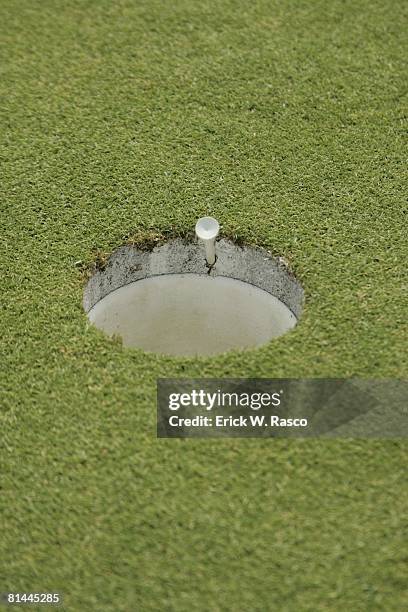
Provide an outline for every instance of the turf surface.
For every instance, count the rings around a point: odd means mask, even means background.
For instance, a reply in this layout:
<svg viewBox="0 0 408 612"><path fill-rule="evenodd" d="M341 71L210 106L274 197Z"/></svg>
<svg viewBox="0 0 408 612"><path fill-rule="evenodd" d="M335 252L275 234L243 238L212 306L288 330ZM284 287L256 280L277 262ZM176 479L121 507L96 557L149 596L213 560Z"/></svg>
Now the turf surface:
<svg viewBox="0 0 408 612"><path fill-rule="evenodd" d="M0 6L1 234L1 515L0 590L62 592L65 611L133 611L406 610L406 487L403 480L407 445L401 441L156 440L155 434L155 391L157 376L407 377L406 108L407 4L391 0L210 2L106 1L3 0ZM224 232L286 257L306 290L306 310L296 330L256 351L195 360L167 358L124 349L88 325L81 306L84 269L138 232L187 232L204 213L220 218Z"/></svg>

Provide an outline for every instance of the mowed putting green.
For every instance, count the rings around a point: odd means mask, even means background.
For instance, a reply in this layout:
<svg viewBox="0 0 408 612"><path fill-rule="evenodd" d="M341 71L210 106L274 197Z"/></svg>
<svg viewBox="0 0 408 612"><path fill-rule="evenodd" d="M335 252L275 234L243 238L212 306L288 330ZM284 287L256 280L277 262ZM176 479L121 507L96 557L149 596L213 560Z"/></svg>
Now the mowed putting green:
<svg viewBox="0 0 408 612"><path fill-rule="evenodd" d="M406 103L407 5L393 0L210 2L176 1L3 0L0 6L1 52L1 182L1 312L0 591L62 593L62 610L109 612L406 610L406 443L402 440L156 440L156 378L161 377L332 377L403 378L407 376ZM207 215L220 219L222 236L263 247L286 259L305 290L305 308L296 328L256 350L196 359L163 357L124 347L90 325L81 305L86 274L119 246L133 241L142 244L192 231L198 218Z"/></svg>

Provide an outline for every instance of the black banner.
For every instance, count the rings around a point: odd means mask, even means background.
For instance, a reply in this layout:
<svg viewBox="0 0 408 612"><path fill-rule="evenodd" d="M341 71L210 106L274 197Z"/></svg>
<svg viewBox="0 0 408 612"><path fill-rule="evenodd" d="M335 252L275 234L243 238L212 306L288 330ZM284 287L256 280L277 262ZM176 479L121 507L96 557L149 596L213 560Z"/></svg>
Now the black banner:
<svg viewBox="0 0 408 612"><path fill-rule="evenodd" d="M285 437L390 438L404 438L408 436L408 381L390 379L163 379L158 379L157 390L157 437L193 438L226 437Z"/></svg>

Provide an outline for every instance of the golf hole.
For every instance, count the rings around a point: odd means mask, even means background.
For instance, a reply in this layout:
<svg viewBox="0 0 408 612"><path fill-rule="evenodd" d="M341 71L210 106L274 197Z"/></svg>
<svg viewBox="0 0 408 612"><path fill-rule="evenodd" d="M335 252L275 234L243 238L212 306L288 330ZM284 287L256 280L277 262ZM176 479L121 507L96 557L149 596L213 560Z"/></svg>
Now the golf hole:
<svg viewBox="0 0 408 612"><path fill-rule="evenodd" d="M262 345L292 329L300 316L303 300L303 290L281 259L272 257L268 252L261 249L237 246L228 240L217 241L217 258L214 266L208 267L201 244L175 239L148 252L130 246L122 247L113 253L103 270L97 271L89 280L84 292L84 308L90 321L107 334L121 336L124 346L140 348L147 351L176 356L208 356L234 349L249 349Z"/></svg>

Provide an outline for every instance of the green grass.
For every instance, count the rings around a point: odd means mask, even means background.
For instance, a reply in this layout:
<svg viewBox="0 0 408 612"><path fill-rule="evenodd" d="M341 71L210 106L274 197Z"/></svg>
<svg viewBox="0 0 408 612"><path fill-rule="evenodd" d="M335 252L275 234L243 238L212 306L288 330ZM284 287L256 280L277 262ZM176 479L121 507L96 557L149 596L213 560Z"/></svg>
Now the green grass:
<svg viewBox="0 0 408 612"><path fill-rule="evenodd" d="M57 591L65 595L64 611L178 612L357 611L406 610L406 554L403 549L407 494L403 481L407 445L401 441L156 440L155 428L155 379L166 376L303 377L407 377L406 103L407 5L395 0L313 0L204 1L4 0L0 5L1 239L1 486L0 591ZM258 350L207 359L173 359L125 349L89 325L82 310L83 268L139 233L189 232L204 213L219 218L225 232L286 257L306 290L306 309L296 330Z"/></svg>

